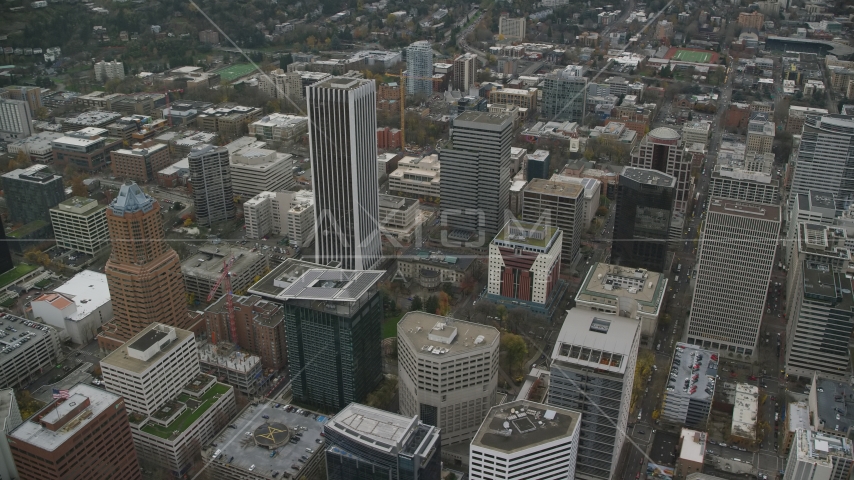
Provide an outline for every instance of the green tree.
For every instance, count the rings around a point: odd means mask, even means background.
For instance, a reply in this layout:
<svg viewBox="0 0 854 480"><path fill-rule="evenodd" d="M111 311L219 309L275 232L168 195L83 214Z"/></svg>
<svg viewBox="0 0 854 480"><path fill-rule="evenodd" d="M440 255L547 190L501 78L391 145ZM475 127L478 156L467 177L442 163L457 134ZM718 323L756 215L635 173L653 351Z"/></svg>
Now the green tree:
<svg viewBox="0 0 854 480"><path fill-rule="evenodd" d="M500 348L505 354L508 364L508 373L512 376L514 366L518 366L520 370L528 353L528 349L527 345L522 337L518 335L510 333L501 333Z"/></svg>
<svg viewBox="0 0 854 480"><path fill-rule="evenodd" d="M423 310L423 303L421 297L416 295L417 296L414 296L411 304L410 311L418 311Z"/></svg>
<svg viewBox="0 0 854 480"><path fill-rule="evenodd" d="M424 309L427 313L436 314L439 308L439 299L435 295L431 295L425 303L425 309Z"/></svg>

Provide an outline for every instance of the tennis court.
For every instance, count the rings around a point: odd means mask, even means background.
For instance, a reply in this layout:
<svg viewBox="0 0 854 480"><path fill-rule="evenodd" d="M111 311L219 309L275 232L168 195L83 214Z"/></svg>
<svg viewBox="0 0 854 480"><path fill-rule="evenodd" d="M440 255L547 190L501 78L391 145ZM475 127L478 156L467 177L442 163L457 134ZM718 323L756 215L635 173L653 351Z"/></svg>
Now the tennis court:
<svg viewBox="0 0 854 480"><path fill-rule="evenodd" d="M231 81L252 73L255 69L252 65L247 63L248 64L237 64L226 67L216 71L224 81Z"/></svg>
<svg viewBox="0 0 854 480"><path fill-rule="evenodd" d="M709 63L712 56L712 53L691 50L678 49L672 58L673 60L689 62L696 63Z"/></svg>

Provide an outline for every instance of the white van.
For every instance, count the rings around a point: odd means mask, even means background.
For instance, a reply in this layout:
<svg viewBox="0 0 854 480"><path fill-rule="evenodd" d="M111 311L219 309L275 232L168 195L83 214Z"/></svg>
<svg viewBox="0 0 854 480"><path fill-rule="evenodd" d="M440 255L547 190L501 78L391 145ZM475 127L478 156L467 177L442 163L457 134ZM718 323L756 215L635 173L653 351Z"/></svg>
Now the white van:
<svg viewBox="0 0 854 480"><path fill-rule="evenodd" d="M214 460L216 460L222 452L221 449L217 449L213 455L212 458Z"/></svg>

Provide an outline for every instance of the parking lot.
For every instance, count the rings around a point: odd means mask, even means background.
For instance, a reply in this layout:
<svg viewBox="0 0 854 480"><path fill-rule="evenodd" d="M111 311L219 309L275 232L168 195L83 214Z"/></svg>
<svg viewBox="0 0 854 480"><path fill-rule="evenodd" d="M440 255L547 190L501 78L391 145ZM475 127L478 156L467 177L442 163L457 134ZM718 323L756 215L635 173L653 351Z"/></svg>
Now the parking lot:
<svg viewBox="0 0 854 480"><path fill-rule="evenodd" d="M208 448L205 453L210 460L218 449L222 454L215 460L217 469L226 472L232 469L251 471L255 474L286 478L296 475L309 457L323 448L321 432L327 417L315 413L305 412L301 414L293 410L288 412L283 404L277 409L275 403L270 402L251 406L232 422L233 427L226 428ZM277 423L287 427L287 441L281 446L271 449L265 446L259 446L256 437L260 440L269 439L270 433L264 433L262 437L258 432L278 432Z"/></svg>

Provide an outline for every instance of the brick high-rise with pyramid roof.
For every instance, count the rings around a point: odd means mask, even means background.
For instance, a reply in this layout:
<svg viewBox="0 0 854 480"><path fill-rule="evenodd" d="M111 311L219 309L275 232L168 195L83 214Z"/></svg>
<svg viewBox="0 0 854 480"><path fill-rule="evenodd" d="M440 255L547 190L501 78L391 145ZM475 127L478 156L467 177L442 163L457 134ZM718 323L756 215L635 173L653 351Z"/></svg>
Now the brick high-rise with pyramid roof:
<svg viewBox="0 0 854 480"><path fill-rule="evenodd" d="M116 198L107 209L107 219L112 246L111 256L105 267L112 303L114 318L110 323L104 325L103 332L97 337L102 350L113 350L131 338L152 323L157 322L184 329L190 330L192 321L186 309L186 297L179 257L175 251L166 243L159 203L152 197L144 193L136 183L128 182L122 186Z"/></svg>

